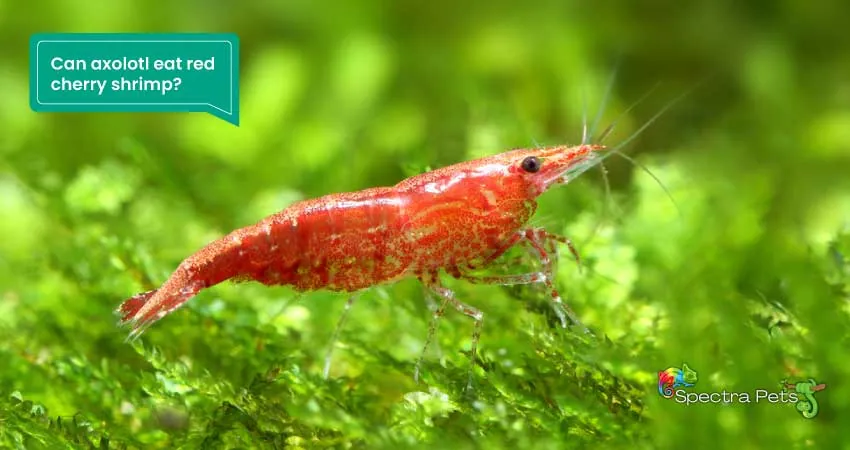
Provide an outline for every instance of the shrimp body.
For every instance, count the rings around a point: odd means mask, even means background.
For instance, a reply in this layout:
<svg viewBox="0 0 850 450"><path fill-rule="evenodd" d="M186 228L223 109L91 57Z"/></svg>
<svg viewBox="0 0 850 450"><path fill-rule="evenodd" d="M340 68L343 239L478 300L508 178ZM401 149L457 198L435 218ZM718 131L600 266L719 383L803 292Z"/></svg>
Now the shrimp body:
<svg viewBox="0 0 850 450"><path fill-rule="evenodd" d="M553 236L541 230L524 228L537 208L537 197L553 186L568 182L597 163L601 145L579 145L515 150L442 168L411 177L392 187L378 187L350 193L333 194L295 203L253 225L238 229L211 243L184 260L160 288L129 298L117 308L123 322L131 324L132 334L138 335L148 326L179 307L202 290L227 280L260 282L266 285L287 285L298 291L326 290L352 293L409 277L419 278L433 292L445 298L449 291L440 285L437 276L441 270L461 279L472 269L484 267L522 240L527 240L546 263ZM513 280L521 283L546 282L539 274ZM469 315L481 315L473 308L452 300L454 305ZM510 280L489 280L506 284Z"/></svg>

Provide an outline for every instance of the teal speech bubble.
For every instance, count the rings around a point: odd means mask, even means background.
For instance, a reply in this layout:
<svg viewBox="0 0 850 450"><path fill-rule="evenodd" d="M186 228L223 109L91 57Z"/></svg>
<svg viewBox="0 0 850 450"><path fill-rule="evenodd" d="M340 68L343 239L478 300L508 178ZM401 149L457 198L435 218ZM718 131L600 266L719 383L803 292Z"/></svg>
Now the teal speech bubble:
<svg viewBox="0 0 850 450"><path fill-rule="evenodd" d="M239 38L234 34L216 34L182 33L178 34L74 33L47 33L30 36L30 105L35 112L206 112L238 126L239 122Z"/></svg>

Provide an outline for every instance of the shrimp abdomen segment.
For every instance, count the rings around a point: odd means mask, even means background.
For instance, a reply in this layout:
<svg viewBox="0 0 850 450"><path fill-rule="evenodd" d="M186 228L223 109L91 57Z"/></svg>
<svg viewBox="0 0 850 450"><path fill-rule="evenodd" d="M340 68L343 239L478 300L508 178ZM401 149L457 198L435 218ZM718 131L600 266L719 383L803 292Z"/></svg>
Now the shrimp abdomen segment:
<svg viewBox="0 0 850 450"><path fill-rule="evenodd" d="M403 276L410 264L401 240L395 238L404 203L389 188L376 188L348 194L333 195L298 203L254 225L238 229L206 246L182 262L168 280L158 289L129 298L117 309L123 323L133 323L133 335L139 335L146 327L178 308L202 290L228 280L255 280L267 285L288 285L300 291L324 289L351 292L375 285L393 281Z"/></svg>
<svg viewBox="0 0 850 450"><path fill-rule="evenodd" d="M270 228L273 251L268 252L269 256L267 263L250 271L250 278L268 285L289 285L300 291L323 289L350 292L393 281L404 275L409 265L407 250L397 237L405 201L388 188L376 188L358 192L324 197L299 204L297 208L287 209L256 226Z"/></svg>

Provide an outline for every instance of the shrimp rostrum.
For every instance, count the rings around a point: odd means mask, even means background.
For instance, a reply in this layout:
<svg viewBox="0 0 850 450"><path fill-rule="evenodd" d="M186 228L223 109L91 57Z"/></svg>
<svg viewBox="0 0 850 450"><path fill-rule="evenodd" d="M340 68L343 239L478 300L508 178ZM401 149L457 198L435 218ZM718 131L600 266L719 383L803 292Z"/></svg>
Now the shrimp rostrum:
<svg viewBox="0 0 850 450"><path fill-rule="evenodd" d="M148 326L180 307L200 291L227 280L251 280L268 285L286 285L299 292L322 290L351 293L348 307L360 291L409 277L418 277L430 295L475 320L470 357L474 362L484 313L460 300L439 280L441 272L474 283L499 284L542 284L550 294L551 304L563 327L572 324L587 332L557 291L553 278L557 244L566 244L578 258L568 239L527 225L537 207L537 198L552 187L567 183L602 160L603 145L578 145L515 150L434 170L409 178L392 187L378 187L355 192L334 194L296 203L254 224L229 233L185 259L160 288L126 299L117 310L123 323L131 326L131 338L139 336ZM472 273L488 266L512 247L524 244L540 263L538 272L485 276Z"/></svg>

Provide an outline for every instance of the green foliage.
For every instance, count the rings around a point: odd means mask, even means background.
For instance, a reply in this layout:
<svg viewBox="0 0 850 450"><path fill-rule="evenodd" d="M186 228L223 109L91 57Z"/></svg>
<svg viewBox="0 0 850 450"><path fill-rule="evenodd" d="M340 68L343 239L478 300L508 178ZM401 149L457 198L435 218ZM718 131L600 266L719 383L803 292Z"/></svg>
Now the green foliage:
<svg viewBox="0 0 850 450"><path fill-rule="evenodd" d="M97 1L97 8L48 0L37 15L29 3L0 2L0 20L12 50L0 66L0 237L0 448L629 448L850 448L846 424L850 415L850 234L850 114L846 78L850 56L842 13L820 3L723 6L708 0L684 8L544 2L534 7L497 2L340 3L329 9L312 2L246 2L235 5ZM485 312L473 391L466 390L472 322L457 314L446 314L416 384L412 370L426 338L430 314L416 281L373 288L354 305L334 352L330 380L322 377L325 353L346 298L320 292L297 297L290 289L226 283L207 290L131 344L111 313L125 297L160 285L183 258L230 230L255 222L301 198L392 183L425 170L511 148L578 141L585 107L601 104L616 54L621 69L599 124L617 122L608 144L624 141L673 98L704 81L623 150L656 175L671 196L646 172L615 156L606 161L610 192L597 170L543 197L534 224L571 237L582 257L578 267L563 248L557 276L561 293L599 338L560 329L545 292L533 287L475 286L447 279L459 298ZM242 39L242 127L201 114L33 114L27 105L25 37L44 30L235 30ZM813 377L828 387L817 394L820 415L807 421L790 405L681 405L657 395L657 372L684 362L700 374L694 392L780 390L779 380ZM626 108L659 82L662 87L626 114ZM496 267L517 272L530 261Z"/></svg>

